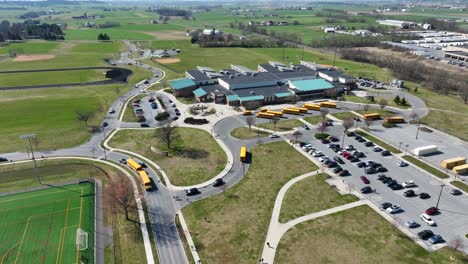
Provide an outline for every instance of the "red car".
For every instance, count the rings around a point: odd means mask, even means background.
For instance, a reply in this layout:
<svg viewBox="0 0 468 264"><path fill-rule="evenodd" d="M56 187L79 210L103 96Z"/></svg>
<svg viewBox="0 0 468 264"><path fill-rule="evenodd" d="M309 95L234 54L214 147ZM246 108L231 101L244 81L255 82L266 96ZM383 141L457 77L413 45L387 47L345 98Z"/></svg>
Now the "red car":
<svg viewBox="0 0 468 264"><path fill-rule="evenodd" d="M154 102L155 100L154 96L153 98L152 96L149 100L148 98L148 102Z"/></svg>
<svg viewBox="0 0 468 264"><path fill-rule="evenodd" d="M369 184L371 182L364 176L360 176L361 181L365 184Z"/></svg>
<svg viewBox="0 0 468 264"><path fill-rule="evenodd" d="M438 210L439 209L435 207L431 207L429 208L424 212L428 215L433 215L439 212Z"/></svg>
<svg viewBox="0 0 468 264"><path fill-rule="evenodd" d="M351 155L349 154L351 153L344 151L346 152L342 152L340 155L344 157Z"/></svg>

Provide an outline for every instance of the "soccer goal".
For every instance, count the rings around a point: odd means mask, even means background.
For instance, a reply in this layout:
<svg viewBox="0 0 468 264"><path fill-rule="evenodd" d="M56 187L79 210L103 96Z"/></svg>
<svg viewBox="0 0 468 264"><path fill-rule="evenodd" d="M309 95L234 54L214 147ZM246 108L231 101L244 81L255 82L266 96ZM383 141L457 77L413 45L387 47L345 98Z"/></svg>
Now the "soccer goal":
<svg viewBox="0 0 468 264"><path fill-rule="evenodd" d="M88 247L88 233L82 229L78 227L76 237L76 242L77 248L81 251L86 250Z"/></svg>

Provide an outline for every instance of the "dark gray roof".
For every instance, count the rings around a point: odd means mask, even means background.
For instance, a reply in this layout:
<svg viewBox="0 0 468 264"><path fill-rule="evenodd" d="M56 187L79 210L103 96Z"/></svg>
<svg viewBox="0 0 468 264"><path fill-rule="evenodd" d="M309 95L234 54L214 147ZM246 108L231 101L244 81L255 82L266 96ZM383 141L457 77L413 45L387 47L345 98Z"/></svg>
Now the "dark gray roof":
<svg viewBox="0 0 468 264"><path fill-rule="evenodd" d="M273 81L277 80L277 78L271 74L267 72L259 72L261 73L257 73L254 75L245 75L241 74L235 75L237 74L230 75L234 77L232 78L229 76L219 78L229 84L250 83L252 83L262 81Z"/></svg>
<svg viewBox="0 0 468 264"><path fill-rule="evenodd" d="M340 71L336 70L319 70L319 72L323 72L323 73L333 77L340 78L340 77L349 79L353 79L353 77L345 74Z"/></svg>
<svg viewBox="0 0 468 264"><path fill-rule="evenodd" d="M192 79L196 82L198 82L210 80L210 78L205 74L198 70L187 70L187 73L195 79Z"/></svg>
<svg viewBox="0 0 468 264"><path fill-rule="evenodd" d="M245 97L255 95L262 95L266 97L270 97L277 93L289 92L289 88L286 86L267 86L265 87L249 88L234 90L234 93L238 95L240 97Z"/></svg>
<svg viewBox="0 0 468 264"><path fill-rule="evenodd" d="M227 95L231 94L231 92L222 86L218 84L211 84L213 85L209 85L199 86L201 87L208 93L223 93Z"/></svg>
<svg viewBox="0 0 468 264"><path fill-rule="evenodd" d="M279 72L279 70L275 67L274 67L269 64L259 64L259 66L263 68L265 70L272 73L275 72Z"/></svg>
<svg viewBox="0 0 468 264"><path fill-rule="evenodd" d="M464 56L468 56L468 52L462 51L446 51L446 53L458 55Z"/></svg>

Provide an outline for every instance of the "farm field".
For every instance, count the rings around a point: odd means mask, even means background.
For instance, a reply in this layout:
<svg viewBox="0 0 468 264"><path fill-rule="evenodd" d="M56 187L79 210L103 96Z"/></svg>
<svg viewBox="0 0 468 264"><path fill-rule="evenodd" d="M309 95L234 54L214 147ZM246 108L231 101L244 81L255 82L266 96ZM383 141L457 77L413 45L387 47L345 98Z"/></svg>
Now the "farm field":
<svg viewBox="0 0 468 264"><path fill-rule="evenodd" d="M207 263L257 263L262 250L276 196L283 185L293 178L318 168L285 142L275 142L256 146L250 151L252 155L252 163L242 181L222 193L193 203L182 209L193 239L201 258ZM209 221L205 221L205 216Z"/></svg>
<svg viewBox="0 0 468 264"><path fill-rule="evenodd" d="M94 183L82 183L54 188L0 197L0 203L2 207L1 221L3 231L0 237L3 242L0 248L0 252L5 262L34 263L39 257L44 262L76 263L80 260L86 259L87 263L94 263L93 251L94 239ZM83 243L87 244L85 251L79 251L76 244L78 227L85 230L88 234Z"/></svg>

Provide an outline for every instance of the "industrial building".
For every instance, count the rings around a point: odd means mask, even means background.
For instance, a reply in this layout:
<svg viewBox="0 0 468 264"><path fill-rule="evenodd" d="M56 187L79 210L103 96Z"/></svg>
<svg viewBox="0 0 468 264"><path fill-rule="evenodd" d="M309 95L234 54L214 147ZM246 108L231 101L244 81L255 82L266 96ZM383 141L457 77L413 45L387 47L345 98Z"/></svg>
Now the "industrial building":
<svg viewBox="0 0 468 264"><path fill-rule="evenodd" d="M241 65L230 65L230 69L223 69L218 72L211 68L199 66L193 70L187 70L184 78L168 82L177 96L193 96L200 102L212 101L216 103L225 103L232 106L242 105L248 108L254 108L264 104L270 104L281 103L293 100L321 98L336 95L345 90L353 88L355 84L355 79L342 73L334 68L321 66L311 62L301 61L301 65L287 65L280 62L270 61L265 64L258 64L257 71Z"/></svg>
<svg viewBox="0 0 468 264"><path fill-rule="evenodd" d="M452 59L456 59L456 60L468 62L468 46L456 47L451 46L450 48L449 46L445 52L445 57Z"/></svg>

